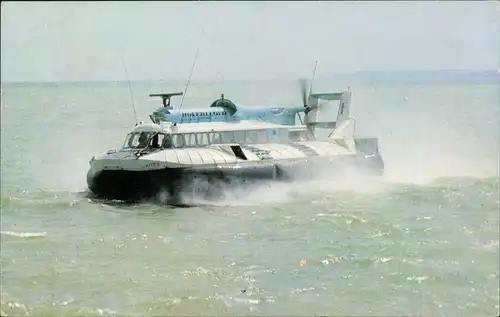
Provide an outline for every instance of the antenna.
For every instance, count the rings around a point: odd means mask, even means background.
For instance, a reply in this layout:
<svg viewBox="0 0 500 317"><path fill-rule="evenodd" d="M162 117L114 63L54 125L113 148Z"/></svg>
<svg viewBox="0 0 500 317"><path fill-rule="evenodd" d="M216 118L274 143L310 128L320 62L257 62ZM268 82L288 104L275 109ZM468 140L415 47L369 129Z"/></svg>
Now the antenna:
<svg viewBox="0 0 500 317"><path fill-rule="evenodd" d="M184 92L182 96L181 102L179 107L179 111L181 110L190 82L196 63L201 44L201 40L202 40L205 28L203 28L202 31L200 38L200 43L197 49L194 60L192 66L191 70Z"/></svg>
<svg viewBox="0 0 500 317"><path fill-rule="evenodd" d="M315 75L318 63L318 61L317 59L314 67L314 68L311 82L308 96L310 96L312 92L312 88L315 77Z"/></svg>
<svg viewBox="0 0 500 317"><path fill-rule="evenodd" d="M123 54L121 54L121 58L122 64L124 68L127 80L130 96L132 105L134 112L135 122L137 126L137 116L134 101L133 95L130 83L128 72L124 61Z"/></svg>

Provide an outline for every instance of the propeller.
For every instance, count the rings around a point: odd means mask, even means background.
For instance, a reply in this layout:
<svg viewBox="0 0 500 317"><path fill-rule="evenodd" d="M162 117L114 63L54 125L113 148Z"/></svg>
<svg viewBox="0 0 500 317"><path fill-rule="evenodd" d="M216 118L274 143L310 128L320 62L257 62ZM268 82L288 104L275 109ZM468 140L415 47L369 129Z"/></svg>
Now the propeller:
<svg viewBox="0 0 500 317"><path fill-rule="evenodd" d="M299 78L300 90L301 88L302 101L305 108L304 112L306 114L312 110L317 107L312 108L308 105L309 97L312 91L312 82L314 82L315 75L317 66L318 65L318 61L316 61L314 68L314 70L312 76L312 81L310 85L309 86L309 92L308 89L308 80L304 78Z"/></svg>
<svg viewBox="0 0 500 317"><path fill-rule="evenodd" d="M299 82L301 95L302 99L302 103L305 108L305 114L306 114L315 108L309 106L308 103L309 99L309 95L310 91L308 92L308 88L310 90L310 87L308 87L308 80L304 78L299 78Z"/></svg>

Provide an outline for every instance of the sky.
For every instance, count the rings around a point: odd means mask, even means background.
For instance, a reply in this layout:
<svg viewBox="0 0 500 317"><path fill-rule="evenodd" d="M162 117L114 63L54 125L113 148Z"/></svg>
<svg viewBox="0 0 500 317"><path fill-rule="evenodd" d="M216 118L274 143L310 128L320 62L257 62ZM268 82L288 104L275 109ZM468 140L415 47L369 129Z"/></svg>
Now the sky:
<svg viewBox="0 0 500 317"><path fill-rule="evenodd" d="M130 80L187 80L198 48L199 52L192 80L229 79L294 79L300 77L310 77L316 60L318 64L317 76L336 73L377 70L393 71L404 70L435 70L446 69L491 70L499 69L500 38L500 6L498 1L389 1L385 2L369 1L350 2L334 1L287 1L247 2L243 1L169 2L9 2L1 1L1 81L118 81L127 80L120 55L124 57Z"/></svg>

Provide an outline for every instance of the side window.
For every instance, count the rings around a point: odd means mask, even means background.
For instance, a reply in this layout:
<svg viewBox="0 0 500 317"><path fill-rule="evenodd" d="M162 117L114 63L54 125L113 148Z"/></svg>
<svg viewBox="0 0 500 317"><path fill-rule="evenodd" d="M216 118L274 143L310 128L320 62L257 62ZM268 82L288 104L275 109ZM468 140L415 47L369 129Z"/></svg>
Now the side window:
<svg viewBox="0 0 500 317"><path fill-rule="evenodd" d="M170 135L164 135L163 141L162 144L164 148L172 148L173 146L172 140L172 136Z"/></svg>
<svg viewBox="0 0 500 317"><path fill-rule="evenodd" d="M246 131L245 134L245 142L248 143L256 143L256 131Z"/></svg>
<svg viewBox="0 0 500 317"><path fill-rule="evenodd" d="M266 143L268 139L267 136L267 131L265 130L257 130L253 131L247 131L246 134L246 141L249 143Z"/></svg>
<svg viewBox="0 0 500 317"><path fill-rule="evenodd" d="M287 142L286 130L278 129L273 129L269 131L269 137L272 142L280 143L284 143ZM291 135L296 132L289 131L290 135Z"/></svg>
<svg viewBox="0 0 500 317"><path fill-rule="evenodd" d="M278 142L285 143L289 142L289 139L287 130L283 129L277 129L276 133L277 131Z"/></svg>
<svg viewBox="0 0 500 317"><path fill-rule="evenodd" d="M196 139L194 134L193 133L189 133L184 135L185 142L185 146L190 147L195 147L196 145Z"/></svg>
<svg viewBox="0 0 500 317"><path fill-rule="evenodd" d="M154 134L151 138L148 145L152 148L160 148L161 146L164 142L165 138L165 134L157 133L158 134Z"/></svg>
<svg viewBox="0 0 500 317"><path fill-rule="evenodd" d="M221 132L222 136L222 143L234 143L235 141L235 139L234 132L231 131Z"/></svg>
<svg viewBox="0 0 500 317"><path fill-rule="evenodd" d="M301 134L301 140L306 141L307 141L311 138L309 138L309 133L308 135L307 131L302 131Z"/></svg>
<svg viewBox="0 0 500 317"><path fill-rule="evenodd" d="M268 136L266 131L264 130L260 130L262 131L257 131L257 142L260 143L267 143L268 141Z"/></svg>
<svg viewBox="0 0 500 317"><path fill-rule="evenodd" d="M210 134L210 143L213 144L223 144L222 133L217 132L213 132L211 133Z"/></svg>
<svg viewBox="0 0 500 317"><path fill-rule="evenodd" d="M196 134L197 142L198 146L208 146L210 143L208 137L208 133L198 133Z"/></svg>
<svg viewBox="0 0 500 317"><path fill-rule="evenodd" d="M236 131L234 132L235 140L238 143L246 143L245 132L246 131Z"/></svg>
<svg viewBox="0 0 500 317"><path fill-rule="evenodd" d="M174 147L177 148L181 148L185 146L184 140L184 136L179 134L176 134L172 135L172 142Z"/></svg>
<svg viewBox="0 0 500 317"><path fill-rule="evenodd" d="M293 141L298 141L299 139L299 132L297 131L291 131L289 134L289 136L292 142Z"/></svg>
<svg viewBox="0 0 500 317"><path fill-rule="evenodd" d="M307 131L292 131L289 133L289 137L291 141L306 141L310 139L308 134Z"/></svg>
<svg viewBox="0 0 500 317"><path fill-rule="evenodd" d="M254 131L241 131L242 133L242 135L239 134L241 132L238 132L238 134L237 140L240 140L241 138L241 136L243 136L243 141L246 143L254 143Z"/></svg>

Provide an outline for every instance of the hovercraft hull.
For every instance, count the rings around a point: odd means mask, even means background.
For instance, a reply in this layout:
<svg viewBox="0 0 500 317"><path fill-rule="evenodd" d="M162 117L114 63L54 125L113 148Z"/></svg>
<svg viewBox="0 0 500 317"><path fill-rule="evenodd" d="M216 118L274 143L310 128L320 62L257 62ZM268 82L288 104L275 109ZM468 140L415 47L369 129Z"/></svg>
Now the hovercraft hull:
<svg viewBox="0 0 500 317"><path fill-rule="evenodd" d="M135 171L119 169L97 171L90 169L87 174L87 183L89 188L97 198L133 202L144 200L154 200L167 198L167 202L175 204L180 203L186 195L199 195L204 198L218 198L226 189L244 188L263 181L289 181L309 179L324 173L324 167L340 175L346 164L374 175L381 175L384 170L384 163L379 153L370 156L362 155L356 155L326 159L310 158L306 160L248 163L243 164L169 168L150 170ZM318 169L319 164L328 164Z"/></svg>

